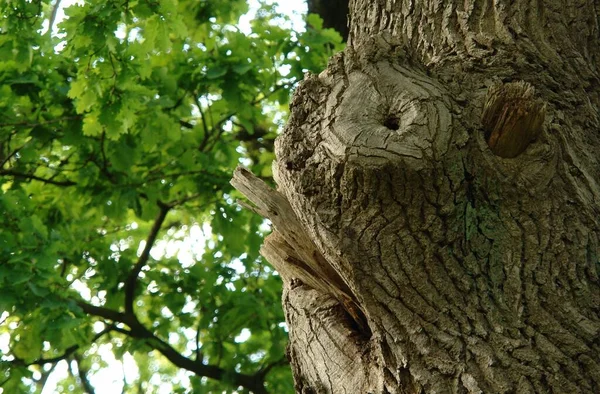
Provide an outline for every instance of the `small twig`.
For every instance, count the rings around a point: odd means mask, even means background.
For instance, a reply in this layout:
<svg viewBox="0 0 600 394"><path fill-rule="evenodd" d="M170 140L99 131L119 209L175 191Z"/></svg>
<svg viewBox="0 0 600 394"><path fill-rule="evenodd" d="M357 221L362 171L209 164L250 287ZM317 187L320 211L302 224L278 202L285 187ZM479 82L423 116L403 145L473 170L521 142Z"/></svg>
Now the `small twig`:
<svg viewBox="0 0 600 394"><path fill-rule="evenodd" d="M61 118L48 120L34 123L27 121L16 122L0 123L0 127L15 126L32 127L49 124L56 123L68 120L75 120L80 119L83 117L79 115L76 116L72 116Z"/></svg>
<svg viewBox="0 0 600 394"><path fill-rule="evenodd" d="M26 142L24 145L17 149L16 149L9 154L0 164L0 168L3 168L6 163L8 163L11 158L17 154L19 150L24 148L27 144Z"/></svg>
<svg viewBox="0 0 600 394"><path fill-rule="evenodd" d="M67 258L62 258L61 270L60 275L61 278L64 278L66 273L67 268L69 261Z"/></svg>
<svg viewBox="0 0 600 394"><path fill-rule="evenodd" d="M224 116L215 124L212 118L212 112L208 106L210 120L212 125L211 129L211 133L218 129L218 133L213 143L208 150L212 149L224 131L221 126L237 114L238 113L234 111L230 112ZM251 106L258 104L271 96L278 91L290 85L287 84L283 84L281 85L276 85L273 90L264 95L261 91L262 97L257 97L248 104ZM204 138L201 144L198 149L202 151L208 146L208 141ZM203 113L201 111L202 118L204 119ZM207 132L204 137L208 136ZM207 126L205 125L205 131Z"/></svg>
<svg viewBox="0 0 600 394"><path fill-rule="evenodd" d="M60 361L64 360L80 348L80 345L73 345L65 350L63 355L47 359L41 358L28 363L26 363L22 360L15 357L15 361L19 364L27 366L36 365L42 365L50 363L56 363ZM91 343L93 343L101 337L109 332L113 329L113 325L107 327L103 330L95 335L92 339Z"/></svg>
<svg viewBox="0 0 600 394"><path fill-rule="evenodd" d="M0 175L6 175L15 177L20 178L36 180L48 184L52 184L58 186L65 186L65 187L78 185L77 183L72 181L54 181L56 180L42 178L32 174L25 174L19 173L9 170L0 170Z"/></svg>
<svg viewBox="0 0 600 394"><path fill-rule="evenodd" d="M203 139L200 145L199 150L202 151L205 149L209 139L210 135L209 129L208 128L204 111L203 111L201 103L196 94L193 96L195 97L195 101L200 113L203 127Z"/></svg>
<svg viewBox="0 0 600 394"><path fill-rule="evenodd" d="M41 371L42 377L36 382L37 386L41 389L38 391L43 392L44 388L50 376L55 369L58 364L59 363L53 363L48 371L44 371L42 367Z"/></svg>
<svg viewBox="0 0 600 394"><path fill-rule="evenodd" d="M52 10L51 15L49 20L48 35L52 37L52 30L56 19L57 13L60 7L61 0L55 0L55 4Z"/></svg>
<svg viewBox="0 0 600 394"><path fill-rule="evenodd" d="M202 319L202 315L203 314L199 313L198 320L198 324L195 339L195 343L196 347L195 352L195 359L198 363L203 361L203 356L201 351L200 340L200 323Z"/></svg>
<svg viewBox="0 0 600 394"><path fill-rule="evenodd" d="M136 323L132 317L124 313L112 310L104 307L96 306L87 303L83 301L76 301L77 305L86 313L90 315L101 317L108 320L115 322L123 323L128 325L131 327L135 326L135 322Z"/></svg>
<svg viewBox="0 0 600 394"><path fill-rule="evenodd" d="M278 366L282 366L288 364L287 358L285 356L280 359L274 362L268 364L262 367L255 375L257 377L263 379L269 373L271 369Z"/></svg>
<svg viewBox="0 0 600 394"><path fill-rule="evenodd" d="M103 174L105 175L110 182L114 184L115 182L113 174L108 170L108 162L107 157L105 151L105 132L102 132L100 139L100 148L102 159L102 167L98 166Z"/></svg>
<svg viewBox="0 0 600 394"><path fill-rule="evenodd" d="M77 363L78 375L80 381L86 394L95 394L95 390L87 377L88 371L87 369L83 368L81 363L81 359L76 352L73 355L73 360ZM69 370L73 376L74 375L71 367L69 363Z"/></svg>
<svg viewBox="0 0 600 394"><path fill-rule="evenodd" d="M189 122L183 120L179 120L179 122L180 126L184 127L188 129L194 129L194 125Z"/></svg>
<svg viewBox="0 0 600 394"><path fill-rule="evenodd" d="M229 177L224 174L212 173L205 170L195 170L193 171L186 171L174 173L164 174L159 174L147 177L143 181L135 183L131 183L119 185L121 187L136 187L140 186L149 182L171 178L174 178L182 176L202 174L209 176L214 180L220 178L224 180L229 180Z"/></svg>
<svg viewBox="0 0 600 394"><path fill-rule="evenodd" d="M183 198L179 200L175 200L165 204L169 209L183 204L186 202L196 199L202 195L202 193L197 193L190 196Z"/></svg>

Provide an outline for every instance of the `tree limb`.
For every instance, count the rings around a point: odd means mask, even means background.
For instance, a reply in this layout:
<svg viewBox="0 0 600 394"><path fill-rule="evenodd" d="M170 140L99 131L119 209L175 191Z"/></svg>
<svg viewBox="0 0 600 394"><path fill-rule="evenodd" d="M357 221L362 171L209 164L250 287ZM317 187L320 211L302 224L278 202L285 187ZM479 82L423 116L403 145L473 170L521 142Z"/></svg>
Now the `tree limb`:
<svg viewBox="0 0 600 394"><path fill-rule="evenodd" d="M143 267L148 261L151 249L153 246L162 225L171 207L163 203L159 203L160 210L147 239L144 249L126 280L125 285L125 313L132 316L135 318L133 307L133 304L135 296L135 289L139 273Z"/></svg>
<svg viewBox="0 0 600 394"><path fill-rule="evenodd" d="M187 202L195 199L202 195L202 193L197 193L190 196L177 200L175 200L165 204L169 209L183 204Z"/></svg>
<svg viewBox="0 0 600 394"><path fill-rule="evenodd" d="M127 314L103 307L95 306L87 303L83 301L76 301L76 304L87 314L99 317L116 322L127 324L129 326L133 329L138 323L136 318Z"/></svg>
<svg viewBox="0 0 600 394"><path fill-rule="evenodd" d="M208 171L204 170L195 170L193 171L185 171L166 174L160 173L156 175L149 176L142 181L141 182L124 184L120 185L120 187L137 187L152 181L160 180L170 178L174 178L187 175L194 175L201 174L205 175L210 176L214 179L219 178L225 179L227 176L216 173L212 173ZM229 177L226 178L229 180Z"/></svg>
<svg viewBox="0 0 600 394"><path fill-rule="evenodd" d="M48 379L57 366L57 363L54 363L48 371L45 371L42 367L40 372L42 376L41 377L36 383L37 387L38 387L40 392L43 392ZM0 387L2 386L0 383Z"/></svg>
<svg viewBox="0 0 600 394"><path fill-rule="evenodd" d="M0 123L0 127L13 126L33 127L37 126L61 122L61 121L74 120L82 119L82 115L77 115L75 116L71 116L62 118L46 120L47 121L35 122L24 121L18 122L14 122Z"/></svg>
<svg viewBox="0 0 600 394"><path fill-rule="evenodd" d="M22 360L14 356L16 362L23 365L27 366L36 365L42 365L50 363L54 363L53 364L66 359L81 347L78 345L73 345L65 350L65 352L60 356L55 357L51 358L41 358L28 363L26 363ZM93 343L101 337L107 333L113 330L114 326L108 326L103 330L98 333L92 338L91 343Z"/></svg>
<svg viewBox="0 0 600 394"><path fill-rule="evenodd" d="M151 249L170 209L176 206L198 197L198 195L194 195L167 203L158 202L160 210L148 237L143 251L130 273L125 284L125 313L112 310L104 307L91 305L83 301L76 301L85 313L128 325L131 330L123 333L133 338L147 339L147 344L153 349L158 351L176 366L192 372L199 376L222 381L227 376L234 385L244 387L257 394L266 394L267 392L264 386L264 375L259 374L253 375L248 375L226 370L217 366L203 364L201 359L193 360L184 356L166 342L156 336L139 321L134 313L133 304L135 296L135 289L139 273L144 265L148 262Z"/></svg>
<svg viewBox="0 0 600 394"><path fill-rule="evenodd" d="M52 37L52 30L56 19L57 13L60 7L61 0L56 0L54 7L53 7L51 15L49 20L48 35Z"/></svg>
<svg viewBox="0 0 600 394"><path fill-rule="evenodd" d="M203 112L201 104L197 94L194 95L195 101L201 116L201 119L203 127L203 139L200 145L199 150L202 151L205 149L207 142L208 144L209 135L210 137L209 132L204 112Z"/></svg>
<svg viewBox="0 0 600 394"><path fill-rule="evenodd" d="M0 175L6 175L15 177L20 178L36 180L48 184L52 184L58 186L65 186L65 187L78 185L77 183L72 181L56 181L51 179L47 179L31 174L25 174L16 172L9 170L0 170Z"/></svg>
<svg viewBox="0 0 600 394"><path fill-rule="evenodd" d="M194 127L195 126L191 123L183 120L179 120L179 122L180 126L184 127L188 129L193 129Z"/></svg>
<svg viewBox="0 0 600 394"><path fill-rule="evenodd" d="M254 375L263 379L269 373L272 368L279 366L283 366L288 364L288 360L285 356L280 359L271 363L267 364L260 369L260 370Z"/></svg>
<svg viewBox="0 0 600 394"><path fill-rule="evenodd" d="M205 377L217 380L223 381L226 375L235 386L242 386L250 390L256 394L266 394L267 392L264 386L264 377L258 374L254 375L248 375L226 370L217 366L203 364L201 360L193 360L182 355L169 344L156 336L140 323L135 316L92 305L82 301L77 301L77 304L81 307L83 311L91 315L100 317L122 323L126 324L132 329L126 334L133 338L147 339L147 344L153 349L158 351L177 367L185 369L201 377Z"/></svg>
<svg viewBox="0 0 600 394"><path fill-rule="evenodd" d="M198 326L196 331L195 340L195 360L198 362L202 362L203 358L203 355L201 350L200 341L200 323L202 319L202 314L199 314L198 319Z"/></svg>
<svg viewBox="0 0 600 394"><path fill-rule="evenodd" d="M220 127L234 116L237 115L237 111L233 111L228 113L219 120L216 124L212 121L211 133L218 129L220 129L215 140L208 150L212 149L215 143L223 132L222 128ZM294 80L288 84L284 84L275 86L272 90L267 93L262 93L262 97L260 97L260 94L252 100L248 105L251 106L258 104L266 99L271 96L278 91L294 83ZM209 137L206 123L204 120L204 114L202 111L200 104L198 100L196 100L197 105L201 114L202 119L205 130L205 134L202 143L199 145L198 150L203 151L207 148L208 144L208 137ZM210 116L210 105L209 108L208 106Z"/></svg>
<svg viewBox="0 0 600 394"><path fill-rule="evenodd" d="M11 158L15 156L18 151L18 149L15 149L9 154L5 157L3 155L2 159L1 157L2 161L0 164L0 168L3 168L5 164L9 162ZM27 143L21 147L21 148L25 146ZM0 153L2 156L3 154L3 152ZM1 144L4 145L4 142ZM10 143L10 141L7 142Z"/></svg>
<svg viewBox="0 0 600 394"><path fill-rule="evenodd" d="M73 353L73 359L77 364L77 368L78 372L77 375L86 394L95 394L95 389L91 384L88 378L87 379L88 370L83 368L81 364L81 359L77 353ZM74 377L75 377L72 370L70 363L69 365L69 370Z"/></svg>
<svg viewBox="0 0 600 394"><path fill-rule="evenodd" d="M170 209L197 198L202 194L198 193L178 200L175 200L168 203L163 203L159 201L158 204L160 210L146 241L146 244L138 260L132 269L125 283L125 314L135 316L133 306L135 295L135 288L137 283L137 279L141 270L147 263L149 259L151 250L168 213Z"/></svg>

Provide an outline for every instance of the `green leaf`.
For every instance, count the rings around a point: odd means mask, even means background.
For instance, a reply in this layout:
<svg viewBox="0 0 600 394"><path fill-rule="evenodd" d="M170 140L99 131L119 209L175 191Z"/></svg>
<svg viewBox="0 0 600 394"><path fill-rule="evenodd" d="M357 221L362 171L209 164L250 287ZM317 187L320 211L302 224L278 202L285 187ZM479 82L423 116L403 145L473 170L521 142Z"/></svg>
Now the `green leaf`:
<svg viewBox="0 0 600 394"><path fill-rule="evenodd" d="M27 326L18 330L19 339L12 348L13 353L25 362L29 363L40 357L42 349L42 339L40 336L41 327L37 326Z"/></svg>
<svg viewBox="0 0 600 394"><path fill-rule="evenodd" d="M323 29L323 20L318 14L312 13L307 15L306 20L309 25L313 28L317 30L319 30Z"/></svg>
<svg viewBox="0 0 600 394"><path fill-rule="evenodd" d="M46 288L40 287L34 283L33 282L29 282L28 285L29 288L33 294L39 297L45 297L49 292Z"/></svg>
<svg viewBox="0 0 600 394"><path fill-rule="evenodd" d="M247 64L237 64L232 67L232 70L236 73L240 75L244 75L245 74L250 70L252 69L253 65L249 63Z"/></svg>
<svg viewBox="0 0 600 394"><path fill-rule="evenodd" d="M207 79L216 79L221 77L225 75L228 71L227 67L218 65L220 66L215 66L210 68L206 74Z"/></svg>
<svg viewBox="0 0 600 394"><path fill-rule="evenodd" d="M128 171L135 161L135 151L125 144L121 143L115 145L113 150L109 157L112 165L115 169L122 171Z"/></svg>
<svg viewBox="0 0 600 394"><path fill-rule="evenodd" d="M91 90L86 90L78 99L76 102L76 109L78 113L82 113L86 111L92 107L96 102L97 98L96 94Z"/></svg>
<svg viewBox="0 0 600 394"><path fill-rule="evenodd" d="M82 130L84 135L89 136L98 136L102 133L103 129L101 124L99 123L98 118L96 114L89 114L84 117Z"/></svg>
<svg viewBox="0 0 600 394"><path fill-rule="evenodd" d="M36 233L44 239L48 237L48 230L38 215L34 215L29 219L31 219L31 223L33 231Z"/></svg>

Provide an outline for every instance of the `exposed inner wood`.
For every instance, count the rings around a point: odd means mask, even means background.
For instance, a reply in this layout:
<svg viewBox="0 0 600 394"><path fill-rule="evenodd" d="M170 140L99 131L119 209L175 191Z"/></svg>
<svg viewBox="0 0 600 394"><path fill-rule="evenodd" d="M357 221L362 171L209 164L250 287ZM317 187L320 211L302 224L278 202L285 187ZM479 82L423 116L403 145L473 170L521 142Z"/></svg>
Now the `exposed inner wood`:
<svg viewBox="0 0 600 394"><path fill-rule="evenodd" d="M523 152L541 133L545 117L545 104L534 98L535 90L529 83L520 81L506 84L497 83L491 86L488 90L482 114L482 121L486 140L491 149L496 155L506 158L514 158Z"/></svg>

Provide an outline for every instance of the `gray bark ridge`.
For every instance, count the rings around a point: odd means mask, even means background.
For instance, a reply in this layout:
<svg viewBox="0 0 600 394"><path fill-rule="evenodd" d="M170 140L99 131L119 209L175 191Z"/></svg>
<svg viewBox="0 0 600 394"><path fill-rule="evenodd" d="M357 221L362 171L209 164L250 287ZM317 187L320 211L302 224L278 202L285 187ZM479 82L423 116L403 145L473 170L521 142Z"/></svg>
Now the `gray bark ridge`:
<svg viewBox="0 0 600 394"><path fill-rule="evenodd" d="M530 16L534 26L515 30L529 6L518 1L509 11L506 2L497 1L497 5L443 6L435 2L375 2L368 11L367 2L352 2L351 45L318 76L308 75L294 95L289 123L276 142L275 178L279 188L259 195L252 190L266 190L259 180L238 169L235 184L257 207L253 208L273 222L274 232L266 241L262 252L284 278L284 307L290 332L289 352L298 393L600 393L600 281L598 153L600 147L597 90L596 52L587 26L578 36L568 32L549 45L551 35L542 30L536 17L551 25L557 15L552 2L538 4L544 16ZM591 18L566 2L571 25L580 26ZM427 27L438 28L441 37L428 34ZM458 16L459 24L442 24ZM564 82L562 91L556 92L557 81ZM480 45L489 38L489 48Z"/></svg>

